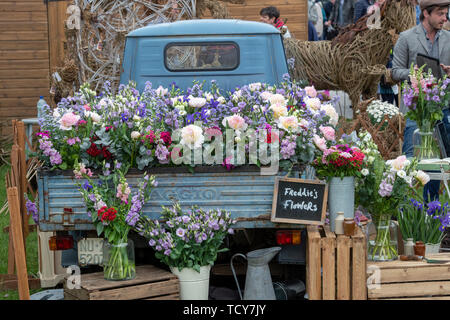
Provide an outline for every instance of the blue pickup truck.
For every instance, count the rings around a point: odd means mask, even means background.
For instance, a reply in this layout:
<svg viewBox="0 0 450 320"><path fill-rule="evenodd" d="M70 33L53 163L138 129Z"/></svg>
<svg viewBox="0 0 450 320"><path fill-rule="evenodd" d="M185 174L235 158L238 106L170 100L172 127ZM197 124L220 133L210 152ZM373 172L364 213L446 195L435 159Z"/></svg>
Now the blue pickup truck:
<svg viewBox="0 0 450 320"><path fill-rule="evenodd" d="M147 26L127 34L120 82L126 84L131 80L136 82L138 91L143 90L148 80L155 87L161 86L168 87L173 83L182 88L190 87L194 80L205 81L206 87L212 80L216 80L219 87L227 91L252 82L280 83L288 70L281 34L275 27L264 23L234 20L191 20ZM156 168L149 172L156 175L159 187L154 188L150 201L144 208L144 214L154 218L158 217L162 205L170 205L170 197L176 197L183 207L196 204L206 209L220 207L230 211L233 217L238 220L236 228L247 229L302 228L298 225L274 223L270 221L275 176L262 176L257 166L243 166L230 172L222 168L196 168L195 173L191 173L184 168ZM80 195L74 183L74 178L71 171L59 172L40 170L38 174L39 209L40 231L55 231L59 234L70 233L75 238L75 249L63 251L63 265L78 264L76 253L76 241L96 233L84 206ZM246 233L246 239L262 237L263 233L255 233L249 236L250 231Z"/></svg>

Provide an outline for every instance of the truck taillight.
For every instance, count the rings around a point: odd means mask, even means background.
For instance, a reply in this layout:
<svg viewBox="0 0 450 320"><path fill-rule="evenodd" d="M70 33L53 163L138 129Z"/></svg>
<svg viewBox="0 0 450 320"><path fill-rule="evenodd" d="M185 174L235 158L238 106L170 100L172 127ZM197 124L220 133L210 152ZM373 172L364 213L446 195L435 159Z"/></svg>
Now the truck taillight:
<svg viewBox="0 0 450 320"><path fill-rule="evenodd" d="M280 231L276 231L276 240L278 245L296 244L300 244L301 242L301 231L299 230L278 230Z"/></svg>
<svg viewBox="0 0 450 320"><path fill-rule="evenodd" d="M49 249L53 251L58 250L63 250L72 249L73 247L73 243L74 241L72 236L51 236L49 240Z"/></svg>

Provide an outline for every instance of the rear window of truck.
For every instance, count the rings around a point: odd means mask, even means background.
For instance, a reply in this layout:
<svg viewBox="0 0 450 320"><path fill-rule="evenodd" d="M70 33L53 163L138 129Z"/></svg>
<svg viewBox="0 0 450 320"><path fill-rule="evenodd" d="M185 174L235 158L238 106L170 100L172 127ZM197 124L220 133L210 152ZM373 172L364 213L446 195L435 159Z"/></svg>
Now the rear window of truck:
<svg viewBox="0 0 450 320"><path fill-rule="evenodd" d="M236 69L239 65L239 46L233 42L206 42L202 43L198 42L194 43L170 43L165 47L164 54L165 66L170 71L206 71L229 70Z"/></svg>

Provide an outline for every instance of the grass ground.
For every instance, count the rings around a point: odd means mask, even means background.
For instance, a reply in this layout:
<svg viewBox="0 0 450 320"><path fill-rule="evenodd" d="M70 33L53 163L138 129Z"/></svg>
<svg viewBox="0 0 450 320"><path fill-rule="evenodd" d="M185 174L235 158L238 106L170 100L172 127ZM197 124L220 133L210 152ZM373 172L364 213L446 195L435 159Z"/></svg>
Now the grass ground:
<svg viewBox="0 0 450 320"><path fill-rule="evenodd" d="M26 240L27 266L28 275L32 275L37 277L39 268L38 263L38 251L37 232L35 231L30 233ZM7 274L8 256L8 251L9 237L8 233L3 232L4 227L9 226L9 212L0 215L0 274ZM0 207L2 207L6 200L5 175L9 169L9 167L3 164L0 168ZM18 292L17 290L9 290L7 291L0 291L0 300L14 300L19 299ZM40 291L40 289L36 290L31 290L30 294ZM34 223L30 216L30 224Z"/></svg>

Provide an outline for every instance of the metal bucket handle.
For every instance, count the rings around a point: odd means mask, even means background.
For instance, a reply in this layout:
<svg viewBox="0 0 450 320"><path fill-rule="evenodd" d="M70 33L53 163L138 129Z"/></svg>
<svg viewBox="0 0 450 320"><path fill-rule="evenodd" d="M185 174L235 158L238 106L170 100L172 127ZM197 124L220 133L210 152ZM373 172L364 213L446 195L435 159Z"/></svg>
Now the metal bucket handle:
<svg viewBox="0 0 450 320"><path fill-rule="evenodd" d="M247 258L244 254L240 253L237 253L233 255L230 261L230 264L233 275L236 283L241 300L243 300L242 292L241 291L238 281L233 264L233 259L237 256L243 257L246 261L247 259Z"/></svg>

